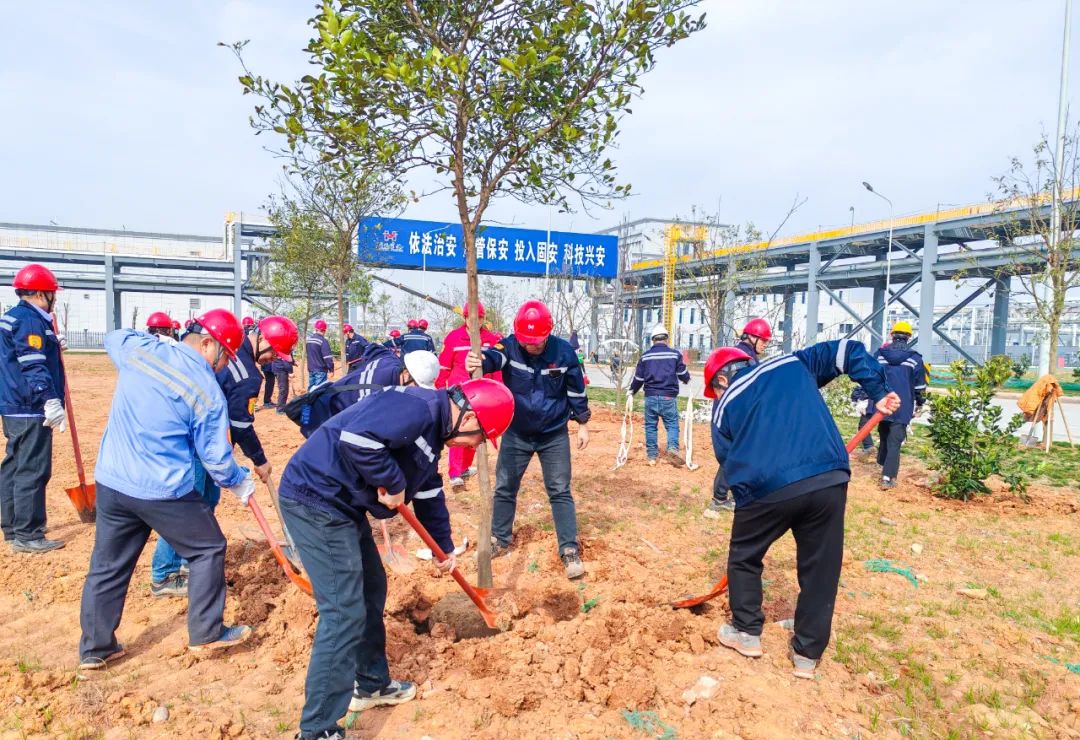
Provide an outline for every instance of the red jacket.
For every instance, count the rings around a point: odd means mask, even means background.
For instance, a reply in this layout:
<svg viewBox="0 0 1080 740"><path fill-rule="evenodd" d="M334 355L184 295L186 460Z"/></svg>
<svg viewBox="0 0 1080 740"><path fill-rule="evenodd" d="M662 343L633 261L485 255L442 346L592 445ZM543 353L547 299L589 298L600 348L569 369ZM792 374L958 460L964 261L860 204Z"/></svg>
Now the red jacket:
<svg viewBox="0 0 1080 740"><path fill-rule="evenodd" d="M440 373L436 381L436 387L440 388L461 383L471 378L465 367L465 359L471 346L466 324L464 324L449 332L444 339L444 346L439 356ZM501 336L481 327L481 343L483 348L490 348L500 341ZM485 376L502 382L501 372L495 372Z"/></svg>

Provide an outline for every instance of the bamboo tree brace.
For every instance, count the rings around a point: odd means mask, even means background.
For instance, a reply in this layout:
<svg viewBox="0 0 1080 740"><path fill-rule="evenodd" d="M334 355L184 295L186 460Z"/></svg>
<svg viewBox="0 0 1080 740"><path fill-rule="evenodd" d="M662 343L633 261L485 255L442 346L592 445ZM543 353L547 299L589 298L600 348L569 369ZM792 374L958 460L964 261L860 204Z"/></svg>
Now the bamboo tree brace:
<svg viewBox="0 0 1080 740"><path fill-rule="evenodd" d="M685 415L685 430L684 434L685 438L685 462L688 470L693 471L701 467L692 461L693 449L693 424L694 420L693 401L693 394L691 390L688 394Z"/></svg>
<svg viewBox="0 0 1080 740"><path fill-rule="evenodd" d="M633 395L627 392L626 397L626 402L623 415L620 434L621 434L620 444L618 449L614 466L611 470L617 470L626 464L631 447L634 429L633 414Z"/></svg>

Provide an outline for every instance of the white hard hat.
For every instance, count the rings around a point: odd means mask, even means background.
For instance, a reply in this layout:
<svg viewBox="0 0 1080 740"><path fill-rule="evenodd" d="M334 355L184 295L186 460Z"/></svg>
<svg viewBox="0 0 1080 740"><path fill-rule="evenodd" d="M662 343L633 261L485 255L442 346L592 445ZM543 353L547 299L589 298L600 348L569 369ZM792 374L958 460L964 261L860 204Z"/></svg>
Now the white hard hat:
<svg viewBox="0 0 1080 740"><path fill-rule="evenodd" d="M657 336L668 336L669 334L667 327L662 324L656 324L650 332L650 340L654 340Z"/></svg>
<svg viewBox="0 0 1080 740"><path fill-rule="evenodd" d="M439 374L439 362L437 356L429 351L420 350L411 352L404 356L404 365L418 386L434 390L436 380Z"/></svg>

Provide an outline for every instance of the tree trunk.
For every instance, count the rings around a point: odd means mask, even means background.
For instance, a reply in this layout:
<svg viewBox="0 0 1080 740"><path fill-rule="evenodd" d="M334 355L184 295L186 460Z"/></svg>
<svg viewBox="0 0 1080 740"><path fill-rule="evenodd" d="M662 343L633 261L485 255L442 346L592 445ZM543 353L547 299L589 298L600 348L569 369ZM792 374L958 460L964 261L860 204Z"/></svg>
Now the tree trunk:
<svg viewBox="0 0 1080 740"><path fill-rule="evenodd" d="M340 354L342 373L343 377L347 370L345 338L343 328L345 323L344 316L344 304L343 287L342 282L339 278L336 288L336 295L338 323L340 340Z"/></svg>

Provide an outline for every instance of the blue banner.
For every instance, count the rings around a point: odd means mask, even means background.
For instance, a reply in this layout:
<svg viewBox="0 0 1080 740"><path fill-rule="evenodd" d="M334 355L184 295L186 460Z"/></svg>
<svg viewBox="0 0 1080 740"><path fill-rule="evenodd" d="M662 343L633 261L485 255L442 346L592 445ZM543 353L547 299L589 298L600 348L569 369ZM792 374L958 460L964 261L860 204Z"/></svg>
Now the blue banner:
<svg viewBox="0 0 1080 740"><path fill-rule="evenodd" d="M482 228L475 241L479 273L535 276L616 277L618 262L618 240L617 236L550 231L526 229L489 226ZM461 272L465 270L465 252L461 224L405 219L367 218L358 226L357 247L360 261L390 268Z"/></svg>

